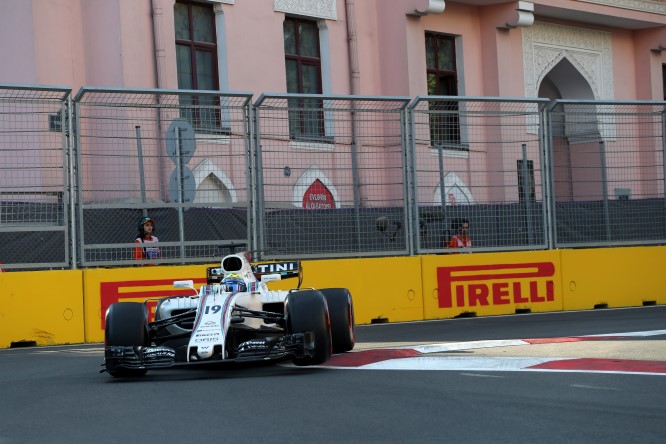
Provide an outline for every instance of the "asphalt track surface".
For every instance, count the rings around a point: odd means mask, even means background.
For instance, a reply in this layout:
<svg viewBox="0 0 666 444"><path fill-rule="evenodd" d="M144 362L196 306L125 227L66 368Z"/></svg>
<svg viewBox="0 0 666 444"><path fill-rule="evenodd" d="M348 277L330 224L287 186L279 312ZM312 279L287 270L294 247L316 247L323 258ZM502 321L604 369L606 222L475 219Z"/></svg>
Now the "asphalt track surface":
<svg viewBox="0 0 666 444"><path fill-rule="evenodd" d="M365 442L556 443L663 443L666 437L666 305L644 308L510 316L365 326L357 327L357 346L353 353L336 356L324 367L299 368L286 363L251 366L183 368L154 371L139 379L116 379L99 372L103 354L100 344L0 350L0 443L103 443L264 442L277 443Z"/></svg>

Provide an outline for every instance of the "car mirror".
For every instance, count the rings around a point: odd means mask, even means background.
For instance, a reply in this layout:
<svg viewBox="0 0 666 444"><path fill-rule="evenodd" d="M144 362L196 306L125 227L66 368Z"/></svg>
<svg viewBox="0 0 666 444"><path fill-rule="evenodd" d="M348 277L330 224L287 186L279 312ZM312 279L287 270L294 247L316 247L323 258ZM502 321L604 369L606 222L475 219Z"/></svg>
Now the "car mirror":
<svg viewBox="0 0 666 444"><path fill-rule="evenodd" d="M182 281L174 281L173 283L173 287L176 288L183 288L194 289L194 285L193 280L184 280Z"/></svg>
<svg viewBox="0 0 666 444"><path fill-rule="evenodd" d="M261 282L268 282L277 281L281 280L281 275L279 274L267 274L261 276Z"/></svg>

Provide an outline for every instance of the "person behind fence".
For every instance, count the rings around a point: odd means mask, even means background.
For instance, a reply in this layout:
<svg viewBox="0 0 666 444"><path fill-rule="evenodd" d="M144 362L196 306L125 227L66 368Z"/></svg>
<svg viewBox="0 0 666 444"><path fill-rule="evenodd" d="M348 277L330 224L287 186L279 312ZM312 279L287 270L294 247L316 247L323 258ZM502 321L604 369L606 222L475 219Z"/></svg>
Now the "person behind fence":
<svg viewBox="0 0 666 444"><path fill-rule="evenodd" d="M446 249L457 249L468 248L472 246L472 242L469 236L469 229L470 225L468 219L460 218L455 218L451 223L451 229L456 234L452 235L446 244Z"/></svg>
<svg viewBox="0 0 666 444"><path fill-rule="evenodd" d="M155 245L158 241L157 237L153 235L155 228L155 223L153 219L149 217L143 217L139 222L138 227L139 233L134 242L142 244L142 246L133 249L133 256L135 260L150 259L159 259L161 256L160 248Z"/></svg>

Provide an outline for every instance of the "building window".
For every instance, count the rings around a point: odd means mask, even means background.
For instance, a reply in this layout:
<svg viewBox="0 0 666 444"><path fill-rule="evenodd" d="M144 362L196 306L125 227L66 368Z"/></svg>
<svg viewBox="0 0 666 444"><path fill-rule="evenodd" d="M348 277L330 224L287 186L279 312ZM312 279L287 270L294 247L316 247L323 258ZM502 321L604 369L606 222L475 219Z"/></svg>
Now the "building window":
<svg viewBox="0 0 666 444"><path fill-rule="evenodd" d="M187 0L178 0L174 7L178 88L190 90L218 90L217 51L215 28L215 18L212 6ZM219 96L193 95L180 95L181 116L187 119L197 131L220 132Z"/></svg>
<svg viewBox="0 0 666 444"><path fill-rule="evenodd" d="M666 65L664 64L662 64L662 76L663 92L664 100L666 100Z"/></svg>
<svg viewBox="0 0 666 444"><path fill-rule="evenodd" d="M315 21L286 17L283 25L284 33L284 42L287 88L287 93L316 94L322 94L321 69L321 63L318 26ZM290 99L288 103L289 111L289 131L291 140L310 141L325 141L323 101L316 99Z"/></svg>
<svg viewBox="0 0 666 444"><path fill-rule="evenodd" d="M455 37L450 35L426 33L426 58L428 94L435 96L458 96L458 84L456 62ZM430 115L430 138L432 146L444 146L448 149L462 149L461 143L459 110L457 101L431 101L429 105Z"/></svg>

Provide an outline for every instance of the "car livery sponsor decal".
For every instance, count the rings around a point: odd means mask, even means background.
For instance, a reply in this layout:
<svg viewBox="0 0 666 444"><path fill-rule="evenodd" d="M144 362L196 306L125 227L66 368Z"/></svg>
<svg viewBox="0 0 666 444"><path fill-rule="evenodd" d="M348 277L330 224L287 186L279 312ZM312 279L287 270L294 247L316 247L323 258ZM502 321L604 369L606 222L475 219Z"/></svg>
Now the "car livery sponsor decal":
<svg viewBox="0 0 666 444"><path fill-rule="evenodd" d="M212 351L212 346L220 344L224 350L227 328L230 322L231 314L236 294L223 293L225 294L203 295L200 298L197 313L188 347L188 362L190 359L190 349L196 347L196 353L203 358L208 358Z"/></svg>
<svg viewBox="0 0 666 444"><path fill-rule="evenodd" d="M279 274L289 272L294 272L299 270L298 262L294 261L290 261L286 262L274 263L258 264L253 266L254 273L259 274L270 274L274 273Z"/></svg>
<svg viewBox="0 0 666 444"><path fill-rule="evenodd" d="M207 299L208 299L208 295L204 294L199 299L199 304L197 312L197 315L192 329L193 333L197 331L199 327L199 324L202 318L203 318L204 310L203 308L205 307Z"/></svg>
<svg viewBox="0 0 666 444"><path fill-rule="evenodd" d="M105 315L106 311L110 305L116 302L143 302L149 299L154 299L146 303L149 310L150 317L150 321L154 321L154 312L157 301L156 299L173 296L194 296L193 291L189 289L173 289L173 282L179 280L192 280L195 284L206 284L206 278L177 278L175 279L158 279L111 282L100 282L100 289L101 317L101 328L105 329Z"/></svg>
<svg viewBox="0 0 666 444"><path fill-rule="evenodd" d="M529 263L480 265L437 267L438 299L439 308L454 308L498 305L552 302L555 296L554 283L555 265L551 262L535 262Z"/></svg>

